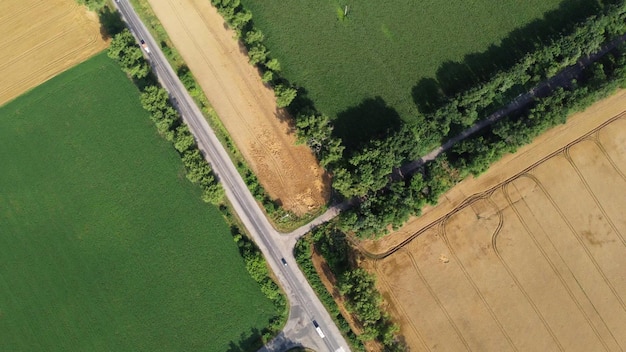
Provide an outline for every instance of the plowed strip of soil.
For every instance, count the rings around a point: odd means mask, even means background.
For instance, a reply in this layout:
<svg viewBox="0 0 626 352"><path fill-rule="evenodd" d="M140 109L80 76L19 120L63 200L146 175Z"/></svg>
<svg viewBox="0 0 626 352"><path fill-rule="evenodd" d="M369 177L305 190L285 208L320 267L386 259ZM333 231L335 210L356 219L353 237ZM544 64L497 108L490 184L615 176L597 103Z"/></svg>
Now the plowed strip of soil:
<svg viewBox="0 0 626 352"><path fill-rule="evenodd" d="M101 51L108 45L100 33L100 25L95 14L88 12L85 7L78 6L74 0L2 0L0 4L0 60L0 76L2 80L0 87L0 106L30 89Z"/></svg>
<svg viewBox="0 0 626 352"><path fill-rule="evenodd" d="M258 71L248 63L248 57L235 38L235 33L226 27L222 18L207 0L148 0L151 6L206 95L237 146L267 192L281 203L285 209L302 214L318 208L327 202L329 194L329 184L324 170L320 167L311 151L305 146L297 146L290 117L282 110L277 110L272 90L262 83Z"/></svg>

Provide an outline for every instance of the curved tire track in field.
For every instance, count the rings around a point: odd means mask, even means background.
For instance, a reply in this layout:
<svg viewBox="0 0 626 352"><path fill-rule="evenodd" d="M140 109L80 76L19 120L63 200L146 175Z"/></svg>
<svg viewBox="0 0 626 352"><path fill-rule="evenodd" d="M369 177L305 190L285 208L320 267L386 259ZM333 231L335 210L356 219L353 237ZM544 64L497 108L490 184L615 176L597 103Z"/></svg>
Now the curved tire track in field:
<svg viewBox="0 0 626 352"><path fill-rule="evenodd" d="M546 161L562 153L566 149L598 132L615 121L626 117L626 111L624 111L601 124L595 128L563 147L547 155L536 162L530 165L519 173L500 183L487 190L470 196L464 200L450 212L433 221L426 225L418 231L410 235L399 243L380 253L374 253L366 250L360 243L358 239L352 236L348 238L364 257L371 260L378 260L383 259L391 255L420 235L446 218L462 210L478 199L483 198L485 194L490 194L495 190L527 173Z"/></svg>
<svg viewBox="0 0 626 352"><path fill-rule="evenodd" d="M394 292L393 288L394 286L389 283L385 276L378 267L378 262L374 262L374 270L378 273L377 277L381 280L384 286L387 287L387 291L390 295L391 299L394 303L394 307L398 308L406 318L411 328L427 352L431 350L426 343L422 335L411 318L411 317L407 312L401 302L397 297Z"/></svg>
<svg viewBox="0 0 626 352"><path fill-rule="evenodd" d="M446 226L451 216L447 217L439 223L439 232L444 243L458 264L465 278L470 284L481 301L498 327L500 331L514 351L518 351L518 350L502 324L482 293L479 287L471 277L467 269L463 264L461 260L456 253L454 246L451 245L446 230ZM492 237L499 232L502 226L502 215L499 213L500 221L491 237ZM488 193L482 195L482 198L474 199L472 203L478 200L483 200L491 195ZM415 266L416 265L412 255L410 256Z"/></svg>
<svg viewBox="0 0 626 352"><path fill-rule="evenodd" d="M497 230L494 233L491 240L494 252L500 263L505 269L510 277L513 281L518 289L528 302L546 330L556 344L560 351L564 351L564 349L554 332L537 306L517 277L502 256L497 246L497 239L504 222L504 217L502 212L490 197L489 201L498 211L499 222ZM511 201L508 194L504 189L509 183L501 186L500 189L505 196L510 207L514 208L514 204ZM517 210L513 210L517 213Z"/></svg>
<svg viewBox="0 0 626 352"><path fill-rule="evenodd" d="M606 211L597 197L592 190L589 184L582 173L579 168L574 161L570 154L570 148L564 149L564 157L569 163L575 171L579 179L583 185L588 194L589 194L607 222L616 235L620 238L623 246L626 247L626 240L622 234L615 225L613 221Z"/></svg>
<svg viewBox="0 0 626 352"><path fill-rule="evenodd" d="M552 196L549 193L542 183L533 175L529 173L526 173L520 176L528 178L534 181L556 211L571 233L585 252L586 255L591 262L598 273L609 288L619 303L622 309L626 312L626 307L623 300L617 291L601 268L589 249L571 223L567 218Z"/></svg>
<svg viewBox="0 0 626 352"><path fill-rule="evenodd" d="M417 264L414 257L410 251L406 250L405 253L409 258L414 269L421 281L427 289L429 293L436 303L439 308L444 314L448 322L452 327L460 341L468 351L472 351L471 348L458 327L441 301L424 276L421 270Z"/></svg>
<svg viewBox="0 0 626 352"><path fill-rule="evenodd" d="M573 292L556 266L539 242L527 223L522 216L510 196L508 189L510 182L503 186L502 190L509 206L512 209L527 235L528 235L541 255L548 264L559 281L561 285L566 291L568 295L584 318L587 323L603 346L606 351L610 350L600 335L590 318L584 310L581 304L576 298ZM563 350L562 345L556 336L532 299L527 297L546 328L561 350ZM573 272L558 250L550 238L545 236L555 250L561 260L567 268L571 276L576 278ZM583 288L579 284L579 288L583 293L605 327L609 331L607 325L599 314L595 306L589 298ZM496 246L497 241L494 238L494 247L501 259L500 253ZM511 274L518 285L518 280L511 269ZM502 262L509 270L505 260L502 258Z"/></svg>
<svg viewBox="0 0 626 352"><path fill-rule="evenodd" d="M597 131L594 135L593 141L594 141L601 151L601 152L605 157L614 169L620 176L625 182L626 180L626 176L617 165L606 149L604 145L602 144L600 134L601 131Z"/></svg>
<svg viewBox="0 0 626 352"><path fill-rule="evenodd" d="M259 139L257 135L246 125L247 129L256 142L267 152L264 154L269 156L273 166L272 170L275 170L275 174L279 179L279 183L284 186L287 185L286 179L290 176L285 174L286 170L282 168L280 160L276 160L274 153L268 148L267 148L265 143ZM202 54L201 47L190 30L186 25L179 12L172 6L170 6L172 12L179 20L184 30L197 50ZM207 59L205 55L200 54L200 56L206 65L211 71L215 78L222 86L226 86L217 73L215 66ZM241 120L245 120L244 116L229 94L223 94L228 101L237 115L239 116Z"/></svg>

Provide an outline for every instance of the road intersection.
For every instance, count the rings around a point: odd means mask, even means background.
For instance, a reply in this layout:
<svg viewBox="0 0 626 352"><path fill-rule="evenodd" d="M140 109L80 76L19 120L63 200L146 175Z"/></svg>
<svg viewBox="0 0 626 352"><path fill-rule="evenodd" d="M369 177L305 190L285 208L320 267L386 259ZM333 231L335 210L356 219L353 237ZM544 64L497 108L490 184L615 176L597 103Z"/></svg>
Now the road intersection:
<svg viewBox="0 0 626 352"><path fill-rule="evenodd" d="M311 228L332 218L340 211L339 207L333 207L313 222L302 227L289 234L280 234L270 224L233 164L226 151L220 143L201 112L180 81L157 44L132 7L126 0L114 2L128 27L139 42L143 41L144 52L164 88L168 91L183 119L196 139L199 148L210 163L225 190L226 195L236 213L261 251L287 297L290 307L289 319L283 331L272 341L259 351L279 352L294 346L303 346L319 351L349 351L349 347L328 313L299 268L293 255L293 249L298 238L305 234ZM323 332L323 339L316 329L314 320Z"/></svg>

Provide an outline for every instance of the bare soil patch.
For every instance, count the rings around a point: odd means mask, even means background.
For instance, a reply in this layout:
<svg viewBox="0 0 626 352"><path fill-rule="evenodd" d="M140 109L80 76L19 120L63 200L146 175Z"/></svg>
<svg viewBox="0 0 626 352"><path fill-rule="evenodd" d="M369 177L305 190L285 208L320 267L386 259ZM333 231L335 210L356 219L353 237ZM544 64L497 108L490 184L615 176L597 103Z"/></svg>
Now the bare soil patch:
<svg viewBox="0 0 626 352"><path fill-rule="evenodd" d="M0 4L0 60L0 76L2 80L0 87L0 106L70 67L74 66L104 49L108 42L102 37L97 16L79 5L73 0L2 0Z"/></svg>
<svg viewBox="0 0 626 352"><path fill-rule="evenodd" d="M444 210L460 198L459 206L447 211L443 217L417 228L415 221L404 229L404 236L421 233L410 242L383 259L369 262L365 266L377 272L379 288L390 305L390 312L401 324L401 332L412 351L455 351L465 350L488 351L620 351L626 348L626 279L623 269L626 265L626 220L623 215L626 207L626 122L624 90L572 118L569 123L547 133L537 142L508 157L478 179L469 181L452 190L441 206ZM374 247L380 254L402 236L395 234L396 239ZM463 197L464 193L481 187L482 191ZM432 208L430 214L444 211Z"/></svg>
<svg viewBox="0 0 626 352"><path fill-rule="evenodd" d="M329 182L326 174L308 147L296 144L291 117L277 108L272 90L261 82L259 74L248 62L247 54L235 38L235 33L227 28L222 18L208 0L148 0L151 6L186 63L205 93L230 135L264 188L273 199L278 199L284 208L300 215L314 210L326 203L329 196Z"/></svg>

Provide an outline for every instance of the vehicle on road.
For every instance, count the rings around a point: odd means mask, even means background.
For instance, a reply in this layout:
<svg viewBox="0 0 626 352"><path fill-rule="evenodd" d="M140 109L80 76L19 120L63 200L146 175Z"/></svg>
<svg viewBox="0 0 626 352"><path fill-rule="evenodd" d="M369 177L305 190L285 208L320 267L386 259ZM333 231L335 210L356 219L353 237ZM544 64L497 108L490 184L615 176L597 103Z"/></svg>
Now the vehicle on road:
<svg viewBox="0 0 626 352"><path fill-rule="evenodd" d="M286 262L285 258L281 258L281 261L284 266L287 266L287 262Z"/></svg>
<svg viewBox="0 0 626 352"><path fill-rule="evenodd" d="M147 53L149 54L150 53L150 49L149 48L143 39L140 40L141 46L146 52Z"/></svg>
<svg viewBox="0 0 626 352"><path fill-rule="evenodd" d="M326 337L325 336L319 325L316 321L317 320L313 320L313 324L315 328L315 329L318 334L322 339Z"/></svg>

